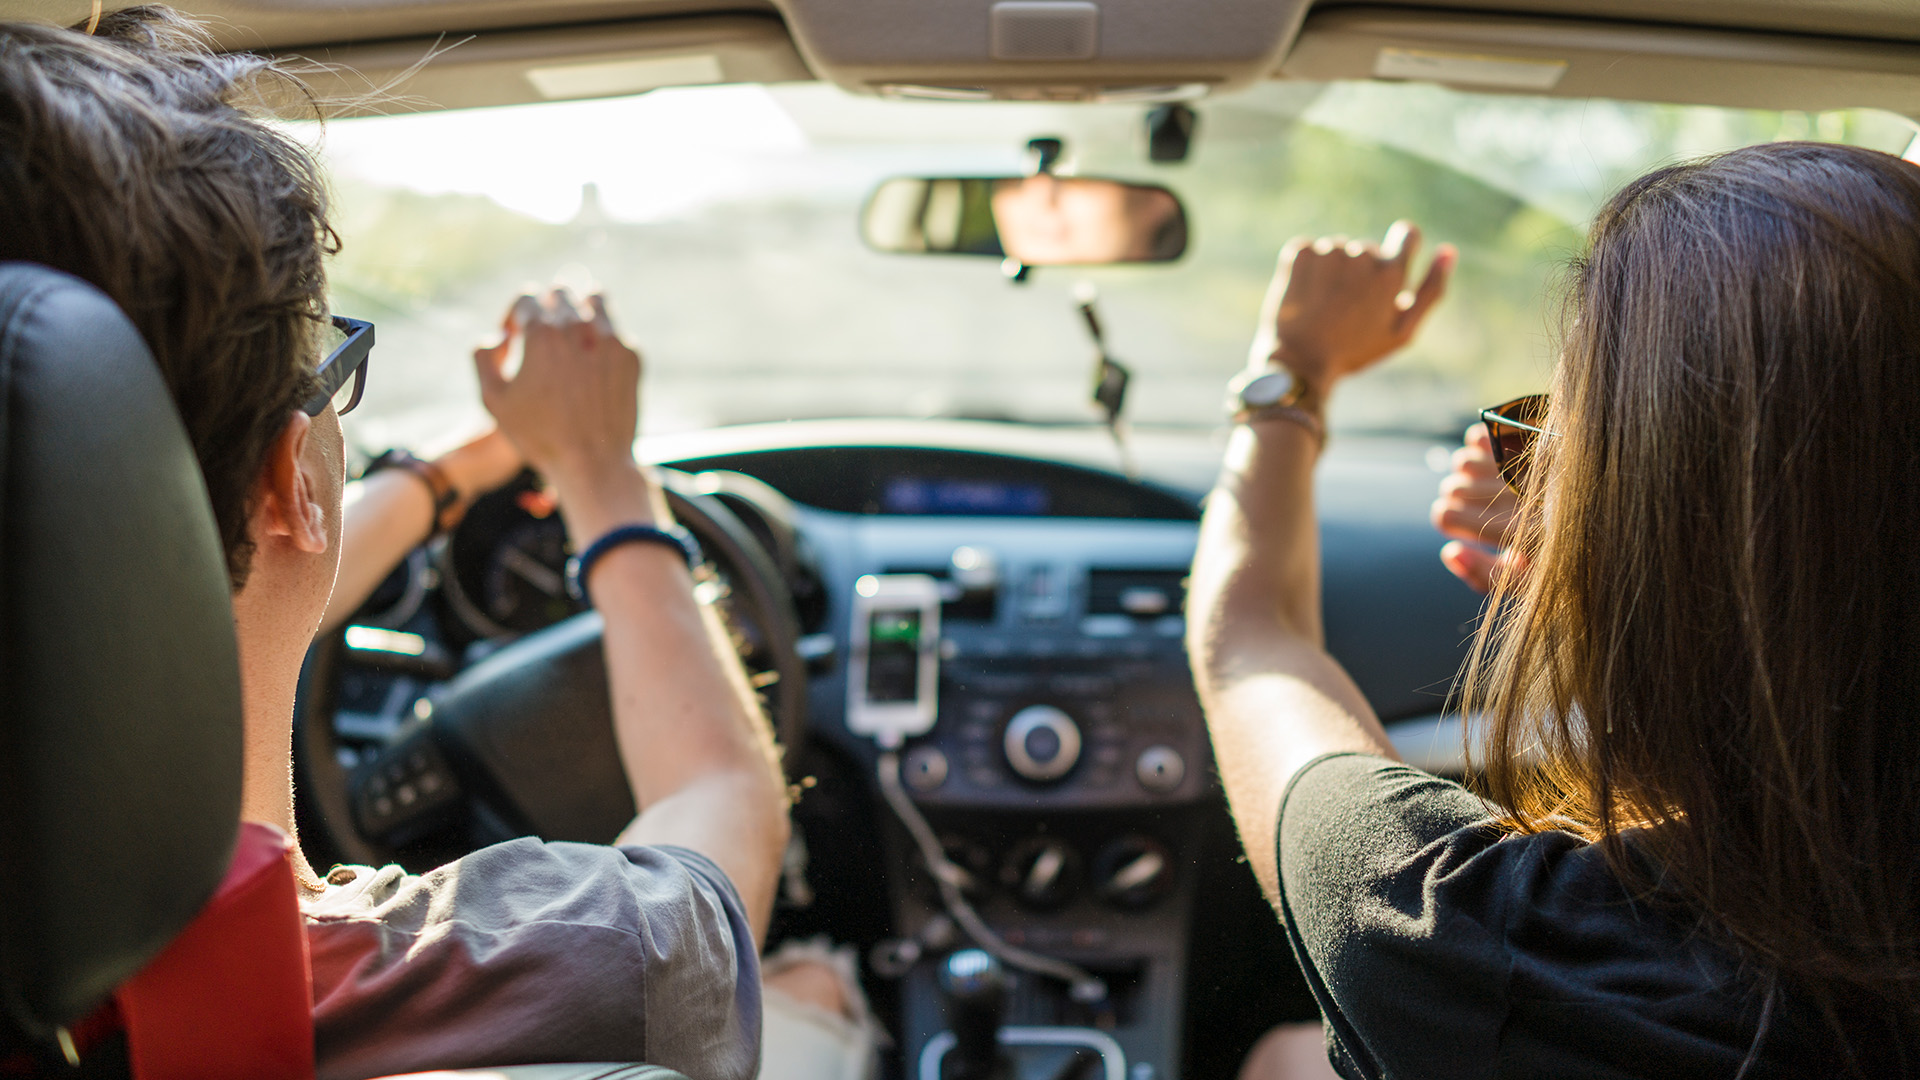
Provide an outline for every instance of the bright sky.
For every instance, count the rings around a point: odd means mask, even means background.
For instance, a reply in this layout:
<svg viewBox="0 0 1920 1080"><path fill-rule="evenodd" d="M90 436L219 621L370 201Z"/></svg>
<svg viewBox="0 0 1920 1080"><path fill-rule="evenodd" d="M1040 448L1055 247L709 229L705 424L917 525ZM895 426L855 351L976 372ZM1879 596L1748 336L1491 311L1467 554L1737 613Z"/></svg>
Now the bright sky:
<svg viewBox="0 0 1920 1080"><path fill-rule="evenodd" d="M807 142L801 130L763 87L728 86L690 90L666 90L631 98L332 121L326 125L320 146L336 174L431 193L456 192L483 194L508 207L548 221L567 221L578 208L582 182L597 181L608 210L622 219L651 219L724 195L751 190L767 169L802 158Z"/></svg>
<svg viewBox="0 0 1920 1080"><path fill-rule="evenodd" d="M1024 138L1062 119L1049 111L942 104L931 106L857 99L826 86L731 85L663 89L635 97L331 121L327 125L291 124L305 140L315 137L334 174L429 193L459 192L485 195L504 206L547 221L567 221L578 210L582 183L597 182L605 210L622 221L654 220L706 203L762 192L870 187L878 176L931 170L1019 172ZM1082 112L1072 127L1106 118ZM940 109L937 121L928 124L924 109Z"/></svg>

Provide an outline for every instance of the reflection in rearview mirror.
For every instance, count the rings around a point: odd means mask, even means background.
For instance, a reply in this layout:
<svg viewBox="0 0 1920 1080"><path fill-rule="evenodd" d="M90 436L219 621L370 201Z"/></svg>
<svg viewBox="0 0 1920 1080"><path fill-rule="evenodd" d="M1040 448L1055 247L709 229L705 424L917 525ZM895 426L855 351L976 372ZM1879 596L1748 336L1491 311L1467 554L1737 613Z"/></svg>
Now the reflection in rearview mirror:
<svg viewBox="0 0 1920 1080"><path fill-rule="evenodd" d="M871 196L862 215L862 237L871 248L888 253L964 254L1004 257L1029 266L1076 265L1172 261L1185 253L1188 237L1185 208L1168 188L1093 178L1062 177L1044 173L1025 177L903 178L886 181Z"/></svg>

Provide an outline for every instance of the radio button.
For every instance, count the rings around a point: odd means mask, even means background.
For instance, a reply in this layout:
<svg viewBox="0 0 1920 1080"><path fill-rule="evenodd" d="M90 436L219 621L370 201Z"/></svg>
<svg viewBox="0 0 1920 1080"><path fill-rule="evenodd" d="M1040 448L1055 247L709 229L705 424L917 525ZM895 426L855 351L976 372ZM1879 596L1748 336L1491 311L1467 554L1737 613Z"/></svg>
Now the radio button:
<svg viewBox="0 0 1920 1080"><path fill-rule="evenodd" d="M942 752L934 747L923 746L910 750L904 762L906 783L915 790L924 792L937 789L946 781L949 771L948 760Z"/></svg>
<svg viewBox="0 0 1920 1080"><path fill-rule="evenodd" d="M1152 746L1141 753L1136 764L1136 775L1141 785L1151 791L1161 793L1170 792L1179 788L1185 777L1186 763L1179 752L1168 746Z"/></svg>

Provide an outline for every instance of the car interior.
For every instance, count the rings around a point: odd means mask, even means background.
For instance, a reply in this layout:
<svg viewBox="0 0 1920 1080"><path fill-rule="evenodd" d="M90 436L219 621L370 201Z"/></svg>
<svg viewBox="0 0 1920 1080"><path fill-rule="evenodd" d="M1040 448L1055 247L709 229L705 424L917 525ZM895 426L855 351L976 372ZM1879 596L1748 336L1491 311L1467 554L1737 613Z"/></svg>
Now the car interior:
<svg viewBox="0 0 1920 1080"><path fill-rule="evenodd" d="M1001 1045L1020 1079L1230 1077L1262 1032L1318 1015L1279 926L1239 856L1184 652L1183 588L1203 502L1230 426L1222 406L1279 245L1297 232L1373 236L1404 215L1462 249L1462 274L1422 340L1336 401L1319 478L1326 639L1413 765L1467 780L1470 721L1448 707L1483 601L1442 567L1427 505L1477 407L1543 387L1552 363L1553 285L1610 188L1659 163L1772 138L1843 140L1908 155L1920 116L1920 11L1869 0L665 0L185 0L225 48L284 56L313 89L276 107L333 167L343 251L331 270L335 309L381 327L366 402L345 425L360 461L391 445L425 445L481 417L466 354L528 281L606 289L622 329L647 356L640 458L661 469L675 515L701 543L700 596L720 609L783 744L796 828L768 946L818 937L853 946L884 1039L877 1076L940 1080ZM0 819L0 1001L22 1031L63 1032L159 955L227 874L235 824L208 819L237 774L238 690L203 675L229 649L210 517L186 494L191 459L125 324L98 312L19 322L16 312L103 302L9 270L4 301L4 660ZM396 862L416 872L513 836L608 843L636 812L615 751L597 617L564 589L569 540L539 475L479 498L454 531L414 551L357 613L309 654L295 723L301 840L313 864ZM45 382L32 349L108 357L80 392ZM84 23L87 2L0 0L0 18ZM136 501L141 530L83 526L123 499ZM990 994L968 975L976 946L1006 969ZM110 438L54 414L79 396ZM89 477L62 500L55 467Z"/></svg>

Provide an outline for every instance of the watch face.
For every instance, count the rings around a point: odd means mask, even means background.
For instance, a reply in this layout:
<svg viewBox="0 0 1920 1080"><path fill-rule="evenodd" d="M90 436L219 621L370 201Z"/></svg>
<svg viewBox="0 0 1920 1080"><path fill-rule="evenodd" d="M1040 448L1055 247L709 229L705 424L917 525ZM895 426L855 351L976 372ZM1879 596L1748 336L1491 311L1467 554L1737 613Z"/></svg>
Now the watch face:
<svg viewBox="0 0 1920 1080"><path fill-rule="evenodd" d="M1270 372L1254 378L1243 387L1239 396L1244 407L1251 409L1266 407L1280 401L1293 388L1294 380L1288 372Z"/></svg>

